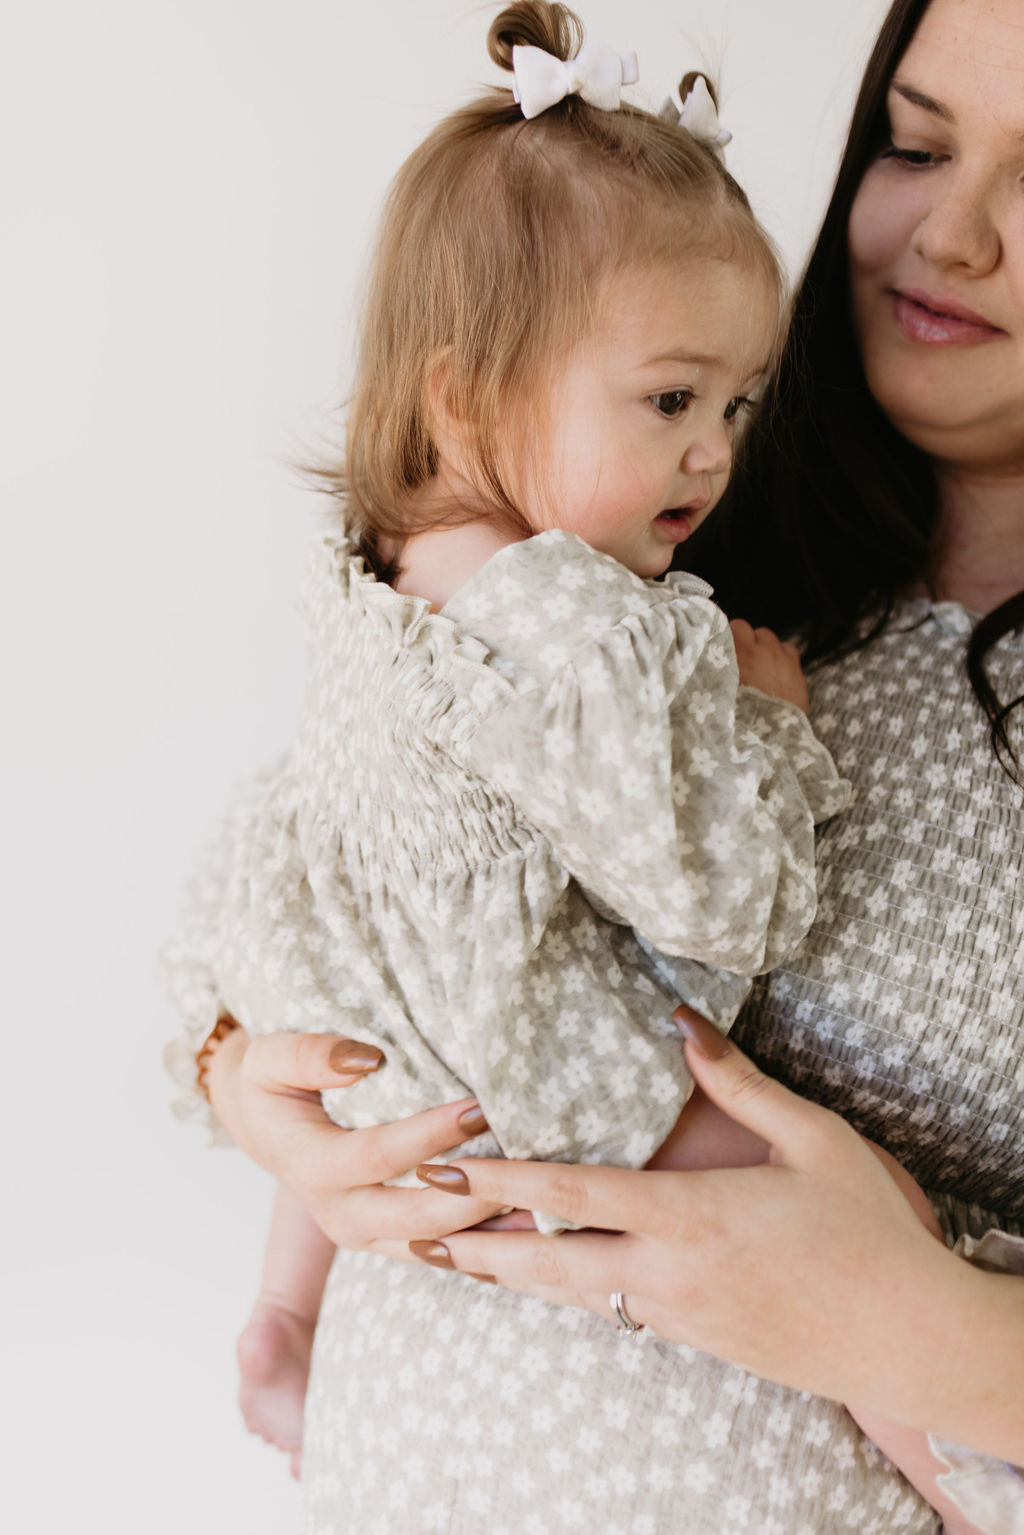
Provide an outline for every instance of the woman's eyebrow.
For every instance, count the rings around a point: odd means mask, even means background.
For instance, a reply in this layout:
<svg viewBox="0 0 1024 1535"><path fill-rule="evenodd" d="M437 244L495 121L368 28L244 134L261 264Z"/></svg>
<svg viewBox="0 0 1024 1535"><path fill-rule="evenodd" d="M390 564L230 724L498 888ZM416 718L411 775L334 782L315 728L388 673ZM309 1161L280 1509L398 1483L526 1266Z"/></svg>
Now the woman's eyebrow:
<svg viewBox="0 0 1024 1535"><path fill-rule="evenodd" d="M955 123L955 116L951 110L935 99L909 85L893 81L891 85L892 90L909 102L951 124Z"/></svg>

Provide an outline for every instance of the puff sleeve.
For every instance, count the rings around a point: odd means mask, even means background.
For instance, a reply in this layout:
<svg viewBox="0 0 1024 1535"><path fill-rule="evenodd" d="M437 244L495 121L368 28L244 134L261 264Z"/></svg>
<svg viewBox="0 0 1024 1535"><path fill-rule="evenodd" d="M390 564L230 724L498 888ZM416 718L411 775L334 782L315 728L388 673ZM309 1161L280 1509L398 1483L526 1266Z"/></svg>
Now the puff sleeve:
<svg viewBox="0 0 1024 1535"><path fill-rule="evenodd" d="M164 1066L178 1090L171 1109L178 1118L208 1126L215 1144L232 1144L196 1080L196 1056L223 1012L234 1010L222 992L221 975L232 906L232 891L244 873L254 822L280 772L279 764L246 778L232 805L202 853L184 889L178 928L159 950L157 965L161 986L181 1020L180 1032L166 1044L163 1054Z"/></svg>
<svg viewBox="0 0 1024 1535"><path fill-rule="evenodd" d="M740 685L732 638L725 617L709 599L689 593L633 605L595 639L575 646L553 643L540 652L547 671L520 680L514 697L488 717L471 744L472 765L504 788L524 818L544 833L567 869L601 913L633 928L658 950L749 975L777 966L805 935L816 910L813 824L843 809L851 793L799 708Z"/></svg>

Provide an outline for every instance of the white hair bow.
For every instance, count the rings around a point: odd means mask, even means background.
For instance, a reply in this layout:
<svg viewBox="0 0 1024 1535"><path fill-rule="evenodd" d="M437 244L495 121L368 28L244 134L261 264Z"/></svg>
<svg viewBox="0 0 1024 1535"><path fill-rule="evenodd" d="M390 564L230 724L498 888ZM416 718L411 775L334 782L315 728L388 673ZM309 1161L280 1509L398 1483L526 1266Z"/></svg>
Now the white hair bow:
<svg viewBox="0 0 1024 1535"><path fill-rule="evenodd" d="M724 148L732 140L732 133L722 128L712 96L703 76L698 75L679 111L670 97L661 108L660 116L676 123L709 148L724 162Z"/></svg>
<svg viewBox="0 0 1024 1535"><path fill-rule="evenodd" d="M618 110L620 103L622 86L636 82L639 76L636 53L621 56L606 46L585 44L574 59L565 62L540 48L528 45L515 45L512 50L514 78L513 93L526 119L533 118L572 94L577 94L590 105L605 111Z"/></svg>

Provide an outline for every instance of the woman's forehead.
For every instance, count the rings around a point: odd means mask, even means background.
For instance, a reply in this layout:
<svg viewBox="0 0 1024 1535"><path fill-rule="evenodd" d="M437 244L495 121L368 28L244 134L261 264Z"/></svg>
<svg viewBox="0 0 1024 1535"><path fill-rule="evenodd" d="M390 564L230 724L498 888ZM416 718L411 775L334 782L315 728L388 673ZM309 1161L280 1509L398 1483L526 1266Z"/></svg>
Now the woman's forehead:
<svg viewBox="0 0 1024 1535"><path fill-rule="evenodd" d="M1022 116L1024 112L1024 5L1021 0L932 0L897 70L896 79L916 68L958 84L960 93L977 88L976 74L985 74L987 87L997 86L1001 96L1016 96Z"/></svg>

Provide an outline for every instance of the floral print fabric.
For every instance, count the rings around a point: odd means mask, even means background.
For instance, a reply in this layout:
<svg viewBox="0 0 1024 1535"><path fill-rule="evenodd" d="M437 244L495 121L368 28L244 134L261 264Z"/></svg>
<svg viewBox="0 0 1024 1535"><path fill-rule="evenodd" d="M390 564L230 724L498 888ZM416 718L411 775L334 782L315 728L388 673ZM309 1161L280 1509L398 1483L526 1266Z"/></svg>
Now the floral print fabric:
<svg viewBox="0 0 1024 1535"><path fill-rule="evenodd" d="M240 804L200 888L190 931L208 930L177 945L170 967L193 1016L225 1006L251 1030L341 1028L384 1049L387 1068L324 1101L341 1123L364 1127L470 1093L478 1096L495 1137L465 1151L644 1165L674 1124L691 1086L670 1012L685 1000L731 1025L752 973L779 962L803 937L814 914L813 822L842 808L850 793L799 708L740 686L729 627L702 583L682 575L647 583L572 535L552 531L500 551L438 613L374 580L341 540L325 539L313 553L305 600L310 642L308 681L295 749L280 771L256 781Z"/></svg>

